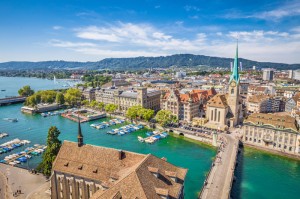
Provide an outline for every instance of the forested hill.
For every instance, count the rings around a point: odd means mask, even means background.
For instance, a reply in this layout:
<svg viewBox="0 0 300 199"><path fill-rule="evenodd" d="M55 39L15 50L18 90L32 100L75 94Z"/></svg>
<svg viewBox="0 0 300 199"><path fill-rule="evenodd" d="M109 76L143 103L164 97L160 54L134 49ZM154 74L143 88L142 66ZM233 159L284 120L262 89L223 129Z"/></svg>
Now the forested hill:
<svg viewBox="0 0 300 199"><path fill-rule="evenodd" d="M125 58L107 58L97 62L80 62L58 61L29 62L8 62L0 63L0 69L64 69L80 68L93 69L113 69L130 70L134 69L136 70L148 68L153 67L157 67L164 68L172 66L185 67L192 67L196 66L203 65L211 67L230 67L230 62L234 59L230 58L211 57L202 55L182 54L177 54L177 55L154 57L147 57ZM252 66L256 66L258 68L265 68L267 67L279 69L300 69L300 64L287 64L281 63L261 62L253 61L241 58L239 61L242 62L244 69L248 68L252 68Z"/></svg>

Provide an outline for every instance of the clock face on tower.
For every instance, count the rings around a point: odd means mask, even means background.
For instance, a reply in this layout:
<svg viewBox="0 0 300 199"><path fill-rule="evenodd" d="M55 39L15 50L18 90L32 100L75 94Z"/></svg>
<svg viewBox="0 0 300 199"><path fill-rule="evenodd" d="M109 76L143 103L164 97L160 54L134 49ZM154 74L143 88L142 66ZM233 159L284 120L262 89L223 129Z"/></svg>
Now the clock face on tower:
<svg viewBox="0 0 300 199"><path fill-rule="evenodd" d="M236 82L234 80L233 83L232 81L230 85L233 87L237 86L236 85Z"/></svg>

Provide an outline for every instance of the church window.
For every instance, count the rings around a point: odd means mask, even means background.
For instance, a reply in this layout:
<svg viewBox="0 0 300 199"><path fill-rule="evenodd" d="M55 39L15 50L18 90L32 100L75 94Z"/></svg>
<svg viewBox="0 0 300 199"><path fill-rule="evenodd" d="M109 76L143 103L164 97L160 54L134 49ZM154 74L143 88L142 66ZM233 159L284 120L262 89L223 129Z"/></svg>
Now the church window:
<svg viewBox="0 0 300 199"><path fill-rule="evenodd" d="M232 88L231 90L231 94L234 94L234 89Z"/></svg>
<svg viewBox="0 0 300 199"><path fill-rule="evenodd" d="M214 116L214 121L217 121L217 109L215 109Z"/></svg>
<svg viewBox="0 0 300 199"><path fill-rule="evenodd" d="M218 122L220 122L220 111L218 111Z"/></svg>
<svg viewBox="0 0 300 199"><path fill-rule="evenodd" d="M213 120L213 110L211 110L211 120Z"/></svg>

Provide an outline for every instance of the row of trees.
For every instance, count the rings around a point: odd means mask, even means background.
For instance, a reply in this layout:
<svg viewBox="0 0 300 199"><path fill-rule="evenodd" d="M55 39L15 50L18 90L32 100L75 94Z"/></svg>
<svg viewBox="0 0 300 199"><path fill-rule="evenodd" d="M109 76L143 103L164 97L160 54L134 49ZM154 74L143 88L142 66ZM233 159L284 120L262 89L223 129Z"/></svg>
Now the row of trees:
<svg viewBox="0 0 300 199"><path fill-rule="evenodd" d="M77 105L81 98L81 94L80 90L72 88L68 89L65 93L51 90L47 90L39 91L35 93L34 92L30 87L31 86L25 86L19 90L19 94L27 97L25 104L27 106L33 107L40 103L52 103L56 102L57 104L62 105L66 103L71 106Z"/></svg>
<svg viewBox="0 0 300 199"><path fill-rule="evenodd" d="M133 106L129 108L126 113L126 117L133 120L139 119L147 121L150 121L153 117L157 123L158 122L161 126L165 126L169 124L178 122L178 120L176 116L172 114L172 112L168 110L159 110L155 116L155 113L154 110L150 109L143 108L142 106Z"/></svg>

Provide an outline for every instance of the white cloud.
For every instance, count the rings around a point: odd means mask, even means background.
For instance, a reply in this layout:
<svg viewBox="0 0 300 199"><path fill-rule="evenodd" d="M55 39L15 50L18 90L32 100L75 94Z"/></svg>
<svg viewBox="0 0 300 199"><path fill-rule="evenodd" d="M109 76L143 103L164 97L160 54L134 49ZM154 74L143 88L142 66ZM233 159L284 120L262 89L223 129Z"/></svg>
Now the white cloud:
<svg viewBox="0 0 300 199"><path fill-rule="evenodd" d="M53 39L49 41L48 44L52 46L59 47L67 48L86 47L94 47L97 45L93 43L83 42L76 42L64 41Z"/></svg>
<svg viewBox="0 0 300 199"><path fill-rule="evenodd" d="M239 36L240 50L240 55L244 58L260 61L264 61L290 63L300 63L299 53L300 39L300 33L297 29L284 32L270 30L236 31L225 32L217 31L212 34L207 34L202 32L198 32L186 39L184 33L180 35L174 35L150 25L145 24L119 23L107 26L97 27L98 26L81 27L74 30L77 42L55 40L51 40L49 44L56 47L65 48L69 49L88 57L88 55L97 57L99 59L109 57L124 57L147 56L156 56L187 53L226 57L234 57L235 41L236 37Z"/></svg>
<svg viewBox="0 0 300 199"><path fill-rule="evenodd" d="M64 28L61 26L53 26L52 29L55 30L60 30Z"/></svg>
<svg viewBox="0 0 300 199"><path fill-rule="evenodd" d="M196 6L189 5L185 5L187 6L184 6L184 8L187 12L192 11L198 11L196 12L200 11L200 8Z"/></svg>

